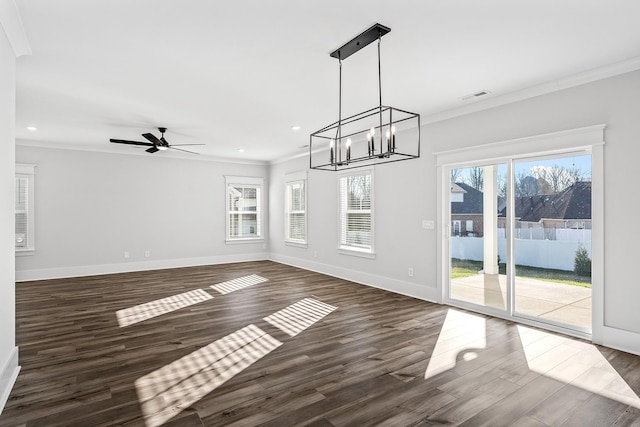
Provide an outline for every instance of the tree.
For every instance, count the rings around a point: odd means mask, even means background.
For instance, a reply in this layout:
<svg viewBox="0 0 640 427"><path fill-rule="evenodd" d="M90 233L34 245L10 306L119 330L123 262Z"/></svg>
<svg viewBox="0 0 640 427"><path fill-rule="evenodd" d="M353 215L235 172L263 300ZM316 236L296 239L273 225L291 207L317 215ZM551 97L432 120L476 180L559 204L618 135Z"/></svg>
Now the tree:
<svg viewBox="0 0 640 427"><path fill-rule="evenodd" d="M560 192L574 184L577 181L582 180L583 174L579 168L574 166L570 168L558 165L554 165L549 167L543 166L536 166L531 169L531 174L539 180L548 184L548 191L540 194L546 194L547 192L556 193Z"/></svg>
<svg viewBox="0 0 640 427"><path fill-rule="evenodd" d="M451 184L453 184L459 181L461 177L462 173L462 169L451 169L450 174L450 180Z"/></svg>
<svg viewBox="0 0 640 427"><path fill-rule="evenodd" d="M472 167L469 171L469 185L477 190L482 191L484 182L484 169L481 167Z"/></svg>
<svg viewBox="0 0 640 427"><path fill-rule="evenodd" d="M524 171L519 171L515 178L515 193L516 197L532 196L538 194L538 180L533 176L529 175Z"/></svg>

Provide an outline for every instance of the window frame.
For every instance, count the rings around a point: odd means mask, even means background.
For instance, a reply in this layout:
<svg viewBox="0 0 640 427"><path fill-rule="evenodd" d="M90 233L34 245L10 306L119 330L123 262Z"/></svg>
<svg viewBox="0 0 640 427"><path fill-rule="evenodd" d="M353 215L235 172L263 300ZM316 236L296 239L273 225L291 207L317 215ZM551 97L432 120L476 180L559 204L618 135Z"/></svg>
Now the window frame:
<svg viewBox="0 0 640 427"><path fill-rule="evenodd" d="M36 165L32 164L20 164L16 163L15 168L15 176L16 180L14 184L14 193L17 189L17 178L26 178L28 183L27 196L27 207L26 211L27 217L27 245L24 247L16 247L14 242L15 254L17 256L29 256L35 254L35 183ZM14 204L14 212L18 214L18 211Z"/></svg>
<svg viewBox="0 0 640 427"><path fill-rule="evenodd" d="M263 229L263 214L264 204L263 200L264 186L264 178L257 177L225 176L225 244L255 243L264 242ZM256 211L231 211L229 192L230 188L236 186L241 186L247 188L257 188L256 203ZM247 213L256 214L256 236L231 236L231 231L230 222L232 213L239 215Z"/></svg>
<svg viewBox="0 0 640 427"><path fill-rule="evenodd" d="M356 171L352 171L339 173L337 177L338 195L338 253L342 254L374 259L376 255L375 248L375 196L374 173L374 168L368 167L360 168ZM355 212L361 212L368 211L370 218L370 243L369 247L350 245L343 241L343 229L347 227L346 220L346 215L350 212L346 209L347 199L343 199L342 188L342 180L361 175L369 175L370 179L370 208L366 210L359 209Z"/></svg>
<svg viewBox="0 0 640 427"><path fill-rule="evenodd" d="M308 245L308 214L307 205L308 201L307 192L307 171L296 172L285 175L284 198L284 240L285 244L292 246L302 247L306 248ZM291 237L290 232L290 219L292 214L303 214L304 220L304 239L296 239ZM291 204L291 192L293 184L303 184L303 195L304 199L303 210L290 210Z"/></svg>

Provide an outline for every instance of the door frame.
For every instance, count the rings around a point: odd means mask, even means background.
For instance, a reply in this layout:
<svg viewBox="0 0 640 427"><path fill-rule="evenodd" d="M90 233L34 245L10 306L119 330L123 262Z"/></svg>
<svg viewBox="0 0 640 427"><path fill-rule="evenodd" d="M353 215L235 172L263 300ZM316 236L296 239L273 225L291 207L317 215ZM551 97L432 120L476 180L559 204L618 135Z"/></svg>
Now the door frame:
<svg viewBox="0 0 640 427"><path fill-rule="evenodd" d="M602 124L592 126L510 140L455 149L434 153L436 157L438 202L437 221L438 226L437 241L438 248L437 259L438 302L545 329L599 342L604 330L604 291L603 287L604 245L603 214L604 210L603 191L603 158L604 132L606 125ZM513 300L512 283L507 283L507 312L449 298L450 262L449 240L450 232L450 208L449 171L454 168L468 167L503 163L507 164L507 176L509 188L513 188L513 162L522 159L565 155L568 154L591 154L592 158L592 327L591 333L539 321L531 317L513 314ZM513 243L511 237L513 230L513 216L511 212L507 219L507 279L513 282ZM513 206L513 192L509 192L509 204Z"/></svg>

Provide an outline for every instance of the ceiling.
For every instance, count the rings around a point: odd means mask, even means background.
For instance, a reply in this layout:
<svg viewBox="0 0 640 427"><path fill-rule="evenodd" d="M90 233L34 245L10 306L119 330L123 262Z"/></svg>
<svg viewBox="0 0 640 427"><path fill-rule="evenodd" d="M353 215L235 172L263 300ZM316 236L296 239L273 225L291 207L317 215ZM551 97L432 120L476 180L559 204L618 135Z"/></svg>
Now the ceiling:
<svg viewBox="0 0 640 427"><path fill-rule="evenodd" d="M138 147L109 144L109 138L144 140L139 134L167 127L166 139L175 144L206 143L193 149L204 157L269 162L306 152L309 134L338 119L338 62L328 54L376 22L392 28L381 43L383 103L428 117L563 78L640 57L640 2L636 0L403 0L396 1L362 0L246 0L224 1L200 0L16 0L33 54L17 61L17 87L16 134L19 143L72 147L124 153L145 153ZM343 61L343 114L354 114L378 105L376 48L374 44ZM483 90L492 92L483 99L460 100L464 96Z"/></svg>

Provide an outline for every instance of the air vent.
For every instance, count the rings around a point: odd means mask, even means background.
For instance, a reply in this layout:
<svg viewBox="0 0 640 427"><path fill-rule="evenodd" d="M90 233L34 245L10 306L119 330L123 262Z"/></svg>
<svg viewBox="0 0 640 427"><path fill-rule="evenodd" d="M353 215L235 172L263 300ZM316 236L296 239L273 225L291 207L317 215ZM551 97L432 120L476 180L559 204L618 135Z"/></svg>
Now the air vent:
<svg viewBox="0 0 640 427"><path fill-rule="evenodd" d="M481 97L487 95L491 93L491 91L486 90L482 90L459 98L459 99L464 100Z"/></svg>

